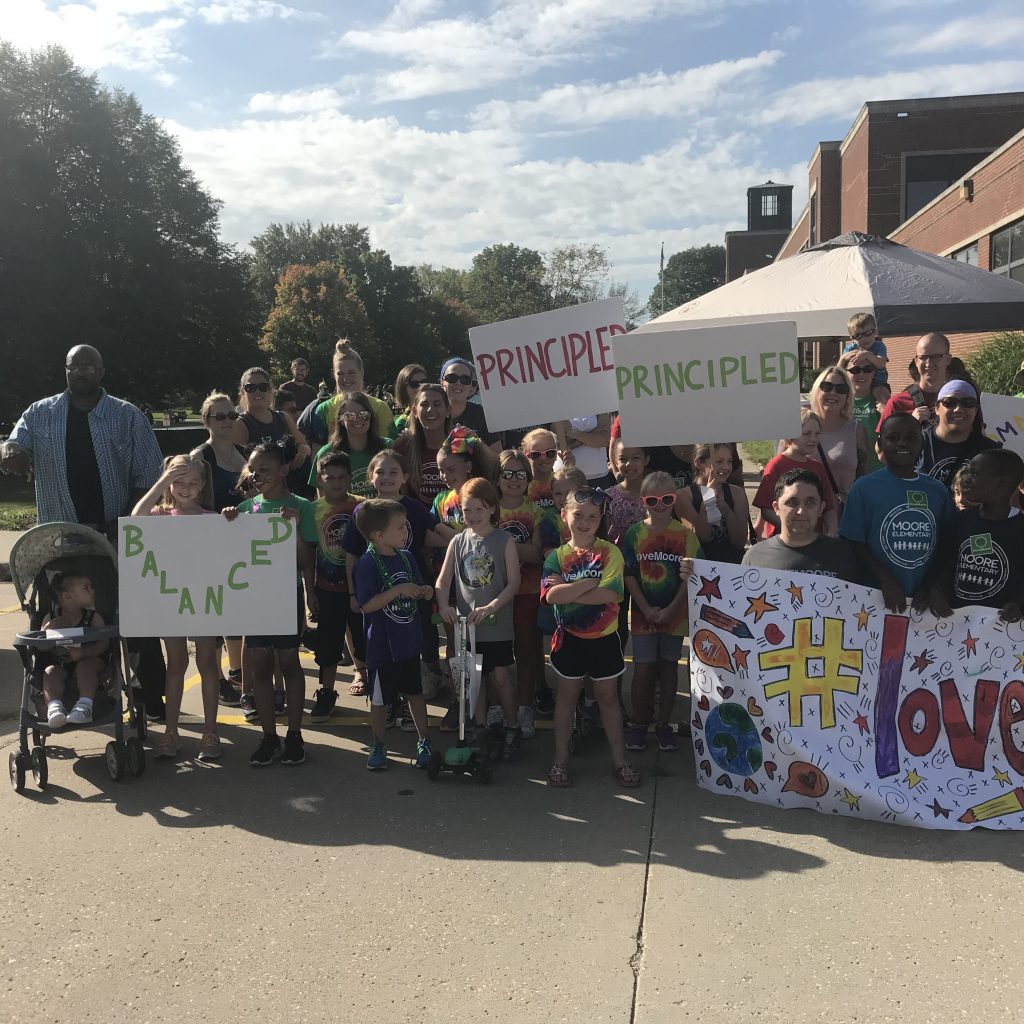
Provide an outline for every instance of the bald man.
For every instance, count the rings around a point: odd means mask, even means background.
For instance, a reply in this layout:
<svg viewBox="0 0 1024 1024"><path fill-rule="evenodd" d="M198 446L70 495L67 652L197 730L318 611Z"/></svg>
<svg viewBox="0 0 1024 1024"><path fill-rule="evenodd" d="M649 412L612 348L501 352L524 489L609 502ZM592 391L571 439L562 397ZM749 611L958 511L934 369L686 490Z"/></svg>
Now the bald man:
<svg viewBox="0 0 1024 1024"><path fill-rule="evenodd" d="M915 349L915 363L920 376L917 383L913 383L901 392L892 396L884 408L879 424L896 411L912 414L925 427L935 420L935 406L939 391L947 380L951 357L949 339L941 333L931 332L919 339Z"/></svg>

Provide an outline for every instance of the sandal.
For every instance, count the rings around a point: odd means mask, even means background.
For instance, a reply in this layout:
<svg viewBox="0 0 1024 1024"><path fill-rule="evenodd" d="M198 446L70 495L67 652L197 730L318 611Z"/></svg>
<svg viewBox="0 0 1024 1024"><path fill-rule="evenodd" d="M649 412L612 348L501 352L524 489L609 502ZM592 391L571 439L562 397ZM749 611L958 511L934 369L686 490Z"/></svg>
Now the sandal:
<svg viewBox="0 0 1024 1024"><path fill-rule="evenodd" d="M635 788L640 786L642 780L641 773L634 767L628 763L626 763L619 767L612 770L613 777L618 784L625 788Z"/></svg>
<svg viewBox="0 0 1024 1024"><path fill-rule="evenodd" d="M571 786L571 780L568 769L568 765L563 762L555 762L550 767L547 774L547 785L556 788L565 788Z"/></svg>
<svg viewBox="0 0 1024 1024"><path fill-rule="evenodd" d="M348 688L348 695L355 697L366 697L368 692L366 682L365 669L360 668L356 668L354 677Z"/></svg>

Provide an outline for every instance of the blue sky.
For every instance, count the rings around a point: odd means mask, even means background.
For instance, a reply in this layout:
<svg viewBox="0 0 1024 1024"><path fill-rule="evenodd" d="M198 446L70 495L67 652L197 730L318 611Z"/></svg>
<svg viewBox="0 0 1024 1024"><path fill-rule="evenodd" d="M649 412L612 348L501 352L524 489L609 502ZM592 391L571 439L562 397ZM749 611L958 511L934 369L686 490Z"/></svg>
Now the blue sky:
<svg viewBox="0 0 1024 1024"><path fill-rule="evenodd" d="M863 101L1024 90L1024 16L1019 3L897 0L518 0L379 0L375 3L286 0L6 0L0 34L23 48L59 43L106 84L124 86L179 139L186 162L222 203L223 237L242 245L273 220L359 222L397 262L468 266L474 253L488 244L511 241L545 251L570 242L597 242L608 249L616 281L627 281L646 299L656 278L659 250L720 241L725 230L745 227L745 189L768 178L794 184L795 213L806 200L806 163L817 140L842 137Z"/></svg>

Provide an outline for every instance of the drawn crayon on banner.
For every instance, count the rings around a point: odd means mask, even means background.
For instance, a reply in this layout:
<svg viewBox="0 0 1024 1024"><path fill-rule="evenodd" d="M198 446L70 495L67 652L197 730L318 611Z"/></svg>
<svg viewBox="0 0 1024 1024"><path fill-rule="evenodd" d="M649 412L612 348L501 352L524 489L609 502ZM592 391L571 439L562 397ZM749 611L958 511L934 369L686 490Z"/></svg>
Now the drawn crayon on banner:
<svg viewBox="0 0 1024 1024"><path fill-rule="evenodd" d="M748 626L740 620L708 605L704 605L700 610L699 617L717 628L724 630L741 639L752 639L753 635Z"/></svg>
<svg viewBox="0 0 1024 1024"><path fill-rule="evenodd" d="M1024 787L1019 787L1014 790L969 808L958 820L963 823L975 823L1006 815L1024 811Z"/></svg>

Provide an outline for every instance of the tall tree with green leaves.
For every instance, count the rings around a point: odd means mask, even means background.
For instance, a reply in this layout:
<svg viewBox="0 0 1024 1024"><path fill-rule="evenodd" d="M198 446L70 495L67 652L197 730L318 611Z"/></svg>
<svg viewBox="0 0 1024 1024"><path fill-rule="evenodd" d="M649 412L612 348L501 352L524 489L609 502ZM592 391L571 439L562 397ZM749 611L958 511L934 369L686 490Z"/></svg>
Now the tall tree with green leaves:
<svg viewBox="0 0 1024 1024"><path fill-rule="evenodd" d="M534 250L509 243L487 247L474 257L467 279L467 297L471 306L479 315L481 323L494 323L552 309L551 294L545 282L545 266L541 254Z"/></svg>
<svg viewBox="0 0 1024 1024"><path fill-rule="evenodd" d="M119 396L156 405L198 397L213 387L227 388L255 355L259 321L244 258L218 239L218 205L183 164L177 142L127 92L107 90L73 64L65 50L53 47L29 55L0 42L0 349L6 370L2 419L12 419L32 400L64 388L63 355L73 344L90 343L101 351L108 369L105 383Z"/></svg>
<svg viewBox="0 0 1024 1024"><path fill-rule="evenodd" d="M723 246L709 244L699 247L693 247L671 254L651 294L648 305L651 316L657 316L719 287L725 283L725 251ZM662 293L662 279L664 284L664 293Z"/></svg>
<svg viewBox="0 0 1024 1024"><path fill-rule="evenodd" d="M545 284L550 293L553 309L593 301L606 296L605 283L611 271L606 248L596 244L585 245L571 244L552 250L546 257Z"/></svg>

